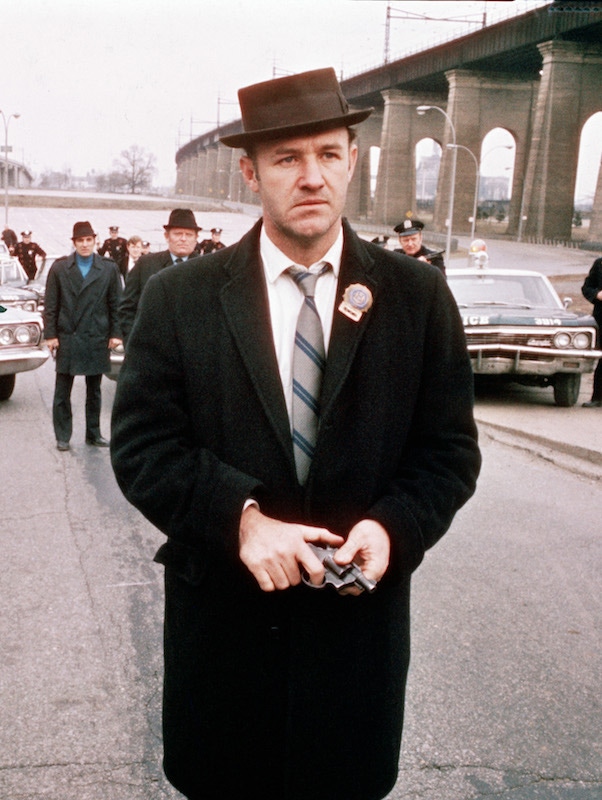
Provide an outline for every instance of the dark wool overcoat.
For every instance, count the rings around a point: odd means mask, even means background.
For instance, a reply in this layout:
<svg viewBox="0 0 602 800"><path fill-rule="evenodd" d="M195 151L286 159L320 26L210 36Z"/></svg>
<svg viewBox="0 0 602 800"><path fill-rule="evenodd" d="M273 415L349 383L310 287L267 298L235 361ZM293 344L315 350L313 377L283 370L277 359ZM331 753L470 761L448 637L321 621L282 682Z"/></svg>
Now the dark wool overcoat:
<svg viewBox="0 0 602 800"><path fill-rule="evenodd" d="M150 277L166 267L173 265L173 260L169 249L155 253L151 253L140 256L138 260L130 272L125 275L125 287L120 308L120 320L123 336L127 340L135 318L142 291Z"/></svg>
<svg viewBox="0 0 602 800"><path fill-rule="evenodd" d="M440 270L359 240L346 223L338 296L352 283L370 288L374 305L355 322L335 308L322 395L322 418L315 455L305 488L298 487L288 418L271 331L265 282L259 256L259 223L239 243L203 259L203 270L194 262L163 270L148 281L128 345L113 410L112 459L117 479L126 497L169 538L155 558L166 566L164 766L168 779L188 797L214 799L257 796L267 800L375 800L386 795L396 781L409 653L409 578L425 553L447 530L456 511L473 493L480 463L472 406L473 379L458 310ZM238 528L244 502L254 496L264 513L275 518L324 526L343 535L362 517L380 521L392 538L392 563L374 594L350 597L301 585L281 592L263 593L238 557Z"/></svg>
<svg viewBox="0 0 602 800"><path fill-rule="evenodd" d="M122 338L119 322L119 306L121 298L121 283L117 267L113 261L94 254L92 267L84 280L76 262L75 253L55 261L50 270L46 285L44 319L44 338L59 338L59 347L56 359L56 372L74 375L97 375L108 371L110 366L110 354L108 343L110 338Z"/></svg>
<svg viewBox="0 0 602 800"><path fill-rule="evenodd" d="M597 299L597 295L602 289L602 258L597 258L593 263L591 269L586 277L582 287L582 293L585 298L593 304L593 315L600 328L602 329L602 300ZM599 333L599 341L602 342L602 338Z"/></svg>

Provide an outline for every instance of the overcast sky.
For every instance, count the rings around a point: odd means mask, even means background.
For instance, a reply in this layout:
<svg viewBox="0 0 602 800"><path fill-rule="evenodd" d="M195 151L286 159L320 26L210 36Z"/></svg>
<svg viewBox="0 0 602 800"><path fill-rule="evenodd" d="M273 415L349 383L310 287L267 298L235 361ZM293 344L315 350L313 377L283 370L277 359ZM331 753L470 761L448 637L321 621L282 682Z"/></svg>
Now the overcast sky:
<svg viewBox="0 0 602 800"><path fill-rule="evenodd" d="M2 43L0 47L0 107L5 114L20 113L22 117L9 121L9 139L15 160L24 161L37 176L47 169L70 168L76 176L91 170L108 171L121 151L136 143L156 156L158 169L155 184L172 185L175 179L174 152L190 138L214 127L219 113L222 123L238 117L237 88L289 72L332 66L346 77L382 63L384 56L387 0L4 0L2 11ZM466 18L476 23L486 12L489 21L544 4L544 0L400 0L391 4L390 51L391 59L478 27L460 19L455 22L425 21L418 16Z"/></svg>

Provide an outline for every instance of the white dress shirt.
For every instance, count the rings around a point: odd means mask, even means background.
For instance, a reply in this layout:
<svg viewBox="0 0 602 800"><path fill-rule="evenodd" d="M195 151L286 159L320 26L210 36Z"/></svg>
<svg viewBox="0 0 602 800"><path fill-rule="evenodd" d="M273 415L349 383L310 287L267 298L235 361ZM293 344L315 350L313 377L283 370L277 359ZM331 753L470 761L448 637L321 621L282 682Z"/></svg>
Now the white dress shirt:
<svg viewBox="0 0 602 800"><path fill-rule="evenodd" d="M290 421L292 417L293 379L292 369L295 335L297 320L304 298L303 293L286 270L295 264L270 240L262 226L260 237L260 254L266 279L272 331L281 380ZM333 268L320 276L316 284L315 301L323 329L325 350L327 354L332 325L343 244L342 226L337 240L320 261L310 266L309 270L316 272L326 261Z"/></svg>

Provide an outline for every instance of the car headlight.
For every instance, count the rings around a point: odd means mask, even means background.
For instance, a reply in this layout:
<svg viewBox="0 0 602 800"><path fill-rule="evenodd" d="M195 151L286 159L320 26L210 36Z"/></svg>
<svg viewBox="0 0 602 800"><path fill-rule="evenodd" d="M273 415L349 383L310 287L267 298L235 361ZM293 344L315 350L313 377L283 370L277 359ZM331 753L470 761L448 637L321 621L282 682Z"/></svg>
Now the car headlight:
<svg viewBox="0 0 602 800"><path fill-rule="evenodd" d="M31 328L29 326L21 325L15 329L14 335L15 341L19 344L27 344L31 342L33 337Z"/></svg>
<svg viewBox="0 0 602 800"><path fill-rule="evenodd" d="M14 342L14 338L12 329L8 327L0 328L0 344L5 345L9 345Z"/></svg>
<svg viewBox="0 0 602 800"><path fill-rule="evenodd" d="M565 332L559 332L554 335L553 341L556 348L561 349L565 349L571 347L571 337L569 333Z"/></svg>
<svg viewBox="0 0 602 800"><path fill-rule="evenodd" d="M37 302L34 300L29 300L25 302L24 302L23 306L22 306L24 310L32 312L35 312L37 309Z"/></svg>
<svg viewBox="0 0 602 800"><path fill-rule="evenodd" d="M589 349L591 345L591 340L589 334L584 332L580 332L575 335L573 342L575 348L580 349Z"/></svg>

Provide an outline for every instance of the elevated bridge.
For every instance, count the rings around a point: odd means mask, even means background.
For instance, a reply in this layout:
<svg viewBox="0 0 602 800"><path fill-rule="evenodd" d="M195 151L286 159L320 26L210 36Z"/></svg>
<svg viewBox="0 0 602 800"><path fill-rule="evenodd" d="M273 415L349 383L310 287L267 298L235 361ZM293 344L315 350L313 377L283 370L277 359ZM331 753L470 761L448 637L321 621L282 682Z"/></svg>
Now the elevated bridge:
<svg viewBox="0 0 602 800"><path fill-rule="evenodd" d="M432 228L446 232L451 184L454 180L454 232L469 232L475 192L475 165L463 148L479 157L484 137L494 128L508 129L516 144L508 233L546 239L570 239L580 139L583 126L592 115L602 110L602 10L560 11L552 3L478 31L350 77L342 82L343 91L352 106L376 108L372 116L358 127L359 162L350 190L346 212L351 219L364 219L379 225L395 225L416 203L415 147L420 140L430 137L440 144L442 151ZM252 203L258 200L244 185L237 166L240 152L220 145L218 137L243 130L240 119L193 139L176 153L177 191L182 195L214 197ZM602 241L602 179L599 174L589 238ZM381 148L375 191L371 187L370 148ZM436 108L419 116L417 108L426 105ZM456 174L452 177L454 156L457 160Z"/></svg>

